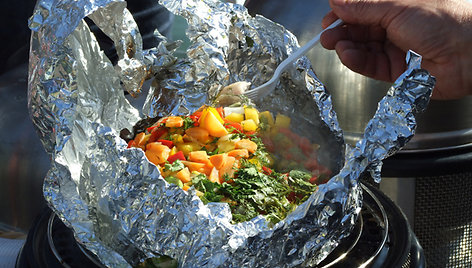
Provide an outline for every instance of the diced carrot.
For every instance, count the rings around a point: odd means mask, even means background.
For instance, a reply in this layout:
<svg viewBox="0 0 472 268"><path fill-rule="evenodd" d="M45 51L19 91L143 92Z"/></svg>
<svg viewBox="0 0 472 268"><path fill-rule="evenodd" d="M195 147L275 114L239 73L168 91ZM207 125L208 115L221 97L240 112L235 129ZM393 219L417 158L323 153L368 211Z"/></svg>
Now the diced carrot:
<svg viewBox="0 0 472 268"><path fill-rule="evenodd" d="M188 167L183 168L183 169L176 173L176 177L180 180L183 182L181 183L187 183L191 181L190 176L190 172L188 168Z"/></svg>
<svg viewBox="0 0 472 268"><path fill-rule="evenodd" d="M247 149L237 149L230 151L227 153L229 157L230 156L235 157L237 159L243 158L247 158L249 157L249 153Z"/></svg>
<svg viewBox="0 0 472 268"><path fill-rule="evenodd" d="M211 170L208 166L202 163L193 162L189 161L182 161L182 163L191 171L189 172L194 172L194 171L208 175L210 174Z"/></svg>
<svg viewBox="0 0 472 268"><path fill-rule="evenodd" d="M187 190L191 187L189 185L185 184L184 184L182 188L184 191L189 191Z"/></svg>
<svg viewBox="0 0 472 268"><path fill-rule="evenodd" d="M194 140L205 144L211 141L208 130L205 129L200 127L191 127L193 128L188 128L185 132L188 137L192 140Z"/></svg>
<svg viewBox="0 0 472 268"><path fill-rule="evenodd" d="M203 163L207 165L210 164L212 165L210 161L206 151L192 151L194 152L190 152L189 155L188 159L189 161Z"/></svg>
<svg viewBox="0 0 472 268"><path fill-rule="evenodd" d="M228 156L227 155L226 153L222 153L224 154L219 154L213 155L209 157L210 162L212 163L215 168L220 169L222 168L226 161Z"/></svg>
<svg viewBox="0 0 472 268"><path fill-rule="evenodd" d="M236 149L247 149L250 153L254 153L257 149L257 144L254 142L248 139L242 139L238 141L237 140L236 145L235 143Z"/></svg>
<svg viewBox="0 0 472 268"><path fill-rule="evenodd" d="M144 150L147 143L151 135L149 134L147 135L143 132L137 134L134 140L135 142L135 146L140 148Z"/></svg>
<svg viewBox="0 0 472 268"><path fill-rule="evenodd" d="M166 162L168 157L171 150L171 149L164 145L154 142L152 143L148 143L146 146L146 153L145 151L146 156L149 160L150 161L156 165L162 164Z"/></svg>
<svg viewBox="0 0 472 268"><path fill-rule="evenodd" d="M219 171L214 167L213 167L208 178L209 180L213 182L217 182L220 183L219 178Z"/></svg>
<svg viewBox="0 0 472 268"><path fill-rule="evenodd" d="M219 170L219 177L220 183L223 183L224 181L224 176L227 175L230 177L233 177L235 170L234 168L233 168L236 161L237 160L233 157L229 156L228 155L224 164Z"/></svg>
<svg viewBox="0 0 472 268"><path fill-rule="evenodd" d="M178 116L169 116L166 121L165 124L165 126L170 128L171 127L176 127L174 128L182 127L184 125L184 121L182 117Z"/></svg>

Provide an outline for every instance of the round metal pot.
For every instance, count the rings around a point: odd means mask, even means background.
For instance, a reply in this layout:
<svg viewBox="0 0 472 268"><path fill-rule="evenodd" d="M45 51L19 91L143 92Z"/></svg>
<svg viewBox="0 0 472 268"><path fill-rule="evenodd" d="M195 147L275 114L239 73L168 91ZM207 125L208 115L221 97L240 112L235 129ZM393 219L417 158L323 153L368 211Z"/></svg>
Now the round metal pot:
<svg viewBox="0 0 472 268"><path fill-rule="evenodd" d="M355 73L343 66L335 52L324 49L320 44L306 54L311 61L317 75L326 86L332 97L334 108L338 117L338 121L344 132L345 139L347 143L353 144L361 138L365 127L376 111L378 101L384 96L391 84L374 80ZM472 116L466 116L472 114L472 96L458 100L446 101L431 101L425 113L417 115L417 133L400 153L436 150L441 150L472 146ZM312 1L308 0L291 1L275 0L248 0L245 5L252 14L260 14L283 25L297 36L301 46L321 31L321 19L329 12L330 8L327 0Z"/></svg>

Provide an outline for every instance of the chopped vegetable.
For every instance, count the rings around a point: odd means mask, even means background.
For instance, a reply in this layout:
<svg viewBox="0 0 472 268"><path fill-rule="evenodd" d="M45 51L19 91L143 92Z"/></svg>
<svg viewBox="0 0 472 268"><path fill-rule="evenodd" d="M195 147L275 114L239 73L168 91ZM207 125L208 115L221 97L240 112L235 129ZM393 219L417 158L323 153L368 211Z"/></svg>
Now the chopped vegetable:
<svg viewBox="0 0 472 268"><path fill-rule="evenodd" d="M176 153L172 155L167 158L167 161L172 164L174 161L178 160L185 161L186 159L182 151L180 151L176 152ZM176 148L175 146L174 148Z"/></svg>
<svg viewBox="0 0 472 268"><path fill-rule="evenodd" d="M171 128L178 128L183 126L184 125L184 121L183 118L176 116L169 116L166 121L165 124L166 127Z"/></svg>
<svg viewBox="0 0 472 268"><path fill-rule="evenodd" d="M213 202L227 202L230 206L235 223L249 220L258 215L263 215L271 224L281 220L299 204L303 202L315 191L318 184L327 182L332 172L318 163L317 153L319 145L311 143L309 139L296 134L290 126L290 117L280 114L274 118L271 112L267 111L260 112L253 107L215 107L204 106L189 116L172 116L161 118L154 124L128 142L128 148L135 147L143 149L147 158L158 167L166 181L177 185L185 191L194 186L197 195L204 203Z"/></svg>

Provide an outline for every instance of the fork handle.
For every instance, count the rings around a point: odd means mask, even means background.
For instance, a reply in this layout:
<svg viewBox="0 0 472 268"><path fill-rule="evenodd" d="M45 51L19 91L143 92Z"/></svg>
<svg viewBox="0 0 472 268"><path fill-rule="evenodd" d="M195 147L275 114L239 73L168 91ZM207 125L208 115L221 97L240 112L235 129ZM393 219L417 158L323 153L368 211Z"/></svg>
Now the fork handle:
<svg viewBox="0 0 472 268"><path fill-rule="evenodd" d="M319 34L309 41L303 46L298 49L293 53L286 59L281 63L274 73L274 77L279 77L280 73L284 71L289 65L302 56L305 55L308 50L309 50L319 42L322 33L323 33L327 30L334 28L342 24L344 22L340 19L338 19L322 31Z"/></svg>

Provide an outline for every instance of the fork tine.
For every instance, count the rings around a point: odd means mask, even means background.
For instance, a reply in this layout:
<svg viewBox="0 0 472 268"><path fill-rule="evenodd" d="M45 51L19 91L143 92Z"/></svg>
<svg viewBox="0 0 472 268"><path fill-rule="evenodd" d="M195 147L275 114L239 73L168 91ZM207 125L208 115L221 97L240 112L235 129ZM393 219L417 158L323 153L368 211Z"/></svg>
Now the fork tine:
<svg viewBox="0 0 472 268"><path fill-rule="evenodd" d="M277 82L282 72L287 68L295 61L302 56L317 43L318 43L320 38L321 34L327 30L339 26L344 22L340 19L338 19L329 26L322 31L305 45L297 50L279 64L274 73L274 74L270 80L262 85L254 89L248 91L243 94L252 99L264 97L274 90Z"/></svg>

